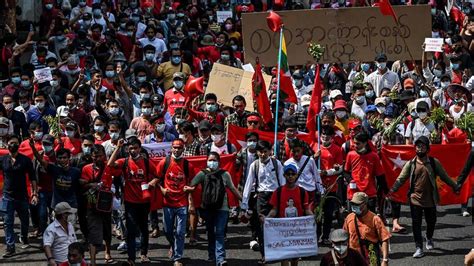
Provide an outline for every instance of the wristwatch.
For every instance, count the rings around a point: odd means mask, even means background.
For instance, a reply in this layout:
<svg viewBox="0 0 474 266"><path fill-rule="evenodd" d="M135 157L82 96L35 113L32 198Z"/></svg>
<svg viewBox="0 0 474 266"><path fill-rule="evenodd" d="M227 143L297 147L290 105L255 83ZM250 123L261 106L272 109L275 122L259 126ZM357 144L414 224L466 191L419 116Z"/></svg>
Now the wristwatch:
<svg viewBox="0 0 474 266"><path fill-rule="evenodd" d="M381 261L385 262L389 262L389 259L387 258L385 258Z"/></svg>

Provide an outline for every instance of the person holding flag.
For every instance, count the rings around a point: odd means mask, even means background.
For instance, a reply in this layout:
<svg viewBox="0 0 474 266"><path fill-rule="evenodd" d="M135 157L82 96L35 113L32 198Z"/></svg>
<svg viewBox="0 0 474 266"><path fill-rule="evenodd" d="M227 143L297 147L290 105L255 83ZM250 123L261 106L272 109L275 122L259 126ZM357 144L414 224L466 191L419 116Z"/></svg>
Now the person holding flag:
<svg viewBox="0 0 474 266"><path fill-rule="evenodd" d="M452 187L457 194L460 190L462 184L456 184L448 175L438 159L428 156L430 148L430 143L428 137L424 136L420 136L415 142L416 157L404 166L399 176L390 190L388 198L394 193L410 178L410 186L408 194L413 227L413 232L416 248L413 258L420 258L424 256L423 247L423 241L421 232L422 228L422 216L424 212L427 225L426 238L426 249L430 250L434 249L433 237L436 223L436 205L439 201L438 185L436 180L438 176L445 183Z"/></svg>

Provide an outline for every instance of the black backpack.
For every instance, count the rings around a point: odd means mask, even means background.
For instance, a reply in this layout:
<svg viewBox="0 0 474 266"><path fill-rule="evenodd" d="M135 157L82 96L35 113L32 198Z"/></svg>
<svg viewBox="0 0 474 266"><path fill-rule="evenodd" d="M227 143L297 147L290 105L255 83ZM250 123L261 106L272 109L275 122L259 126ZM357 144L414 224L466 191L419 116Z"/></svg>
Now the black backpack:
<svg viewBox="0 0 474 266"><path fill-rule="evenodd" d="M202 193L202 204L204 209L211 210L216 210L221 209L223 204L224 198L226 194L226 189L222 178L222 174L226 171L222 170L219 170L215 172L210 172L206 170L203 170L205 177Z"/></svg>

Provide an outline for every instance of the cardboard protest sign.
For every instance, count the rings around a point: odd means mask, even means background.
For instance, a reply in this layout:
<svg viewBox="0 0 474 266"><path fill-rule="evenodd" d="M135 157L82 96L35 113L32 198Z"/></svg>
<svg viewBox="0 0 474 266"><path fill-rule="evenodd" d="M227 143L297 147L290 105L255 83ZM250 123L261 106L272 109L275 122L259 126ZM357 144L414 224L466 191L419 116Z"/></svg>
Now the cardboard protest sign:
<svg viewBox="0 0 474 266"><path fill-rule="evenodd" d="M217 22L220 23L224 23L226 19L234 17L233 16L232 11L217 11L216 14L217 18Z"/></svg>
<svg viewBox="0 0 474 266"><path fill-rule="evenodd" d="M37 79L38 83L48 82L52 80L52 76L51 69L48 67L44 68L42 68L40 69L34 70L34 77Z"/></svg>
<svg viewBox="0 0 474 266"><path fill-rule="evenodd" d="M218 100L227 106L232 106L232 100L234 96L241 95L245 98L247 103L246 110L250 111L254 111L252 92L252 80L253 72L248 71L224 65L215 62L210 74L206 90L206 93L213 93L217 95ZM271 80L271 76L263 74L266 86L269 87Z"/></svg>
<svg viewBox="0 0 474 266"><path fill-rule="evenodd" d="M441 52L443 51L442 48L444 40L443 38L425 38L425 52Z"/></svg>
<svg viewBox="0 0 474 266"><path fill-rule="evenodd" d="M171 154L171 142L163 142L159 143L143 144L142 146L148 153L150 157L150 158L161 157L165 157Z"/></svg>
<svg viewBox="0 0 474 266"><path fill-rule="evenodd" d="M327 63L338 62L373 61L377 53L385 53L390 61L400 60L421 59L420 48L424 41L425 37L431 37L431 22L430 7L427 5L417 6L393 6L400 24L396 25L392 17L382 15L378 7L360 7L333 9L299 10L277 12L282 18L284 25L284 32L288 54L288 61L290 65L301 65L314 61L307 52L307 43L313 41L325 47L325 52L320 62ZM246 62L254 62L257 56L264 66L275 66L277 62L277 57L279 41L279 32L273 32L268 28L266 20L268 13L242 13L243 39Z"/></svg>
<svg viewBox="0 0 474 266"><path fill-rule="evenodd" d="M264 224L264 237L265 259L267 261L275 261L293 258L298 258L318 255L318 251L315 220L314 216L302 216L304 217L284 218L266 218Z"/></svg>

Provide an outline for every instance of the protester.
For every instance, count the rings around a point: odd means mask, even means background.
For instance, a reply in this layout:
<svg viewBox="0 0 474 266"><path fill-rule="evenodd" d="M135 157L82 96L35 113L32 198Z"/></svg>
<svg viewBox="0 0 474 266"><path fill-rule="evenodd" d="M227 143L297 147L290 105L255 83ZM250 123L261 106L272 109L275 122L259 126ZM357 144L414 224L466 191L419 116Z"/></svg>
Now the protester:
<svg viewBox="0 0 474 266"><path fill-rule="evenodd" d="M322 257L320 265L322 266L337 265L360 265L362 266L369 265L363 258L359 252L349 247L349 234L343 229L337 229L332 232L331 231L330 240L332 244L332 249Z"/></svg>
<svg viewBox="0 0 474 266"><path fill-rule="evenodd" d="M72 242L68 247L68 253L67 255L68 259L67 261L60 264L58 265L61 266L71 266L76 265L83 266L87 266L87 264L84 258L85 256L85 252L84 248L82 244L78 242Z"/></svg>

